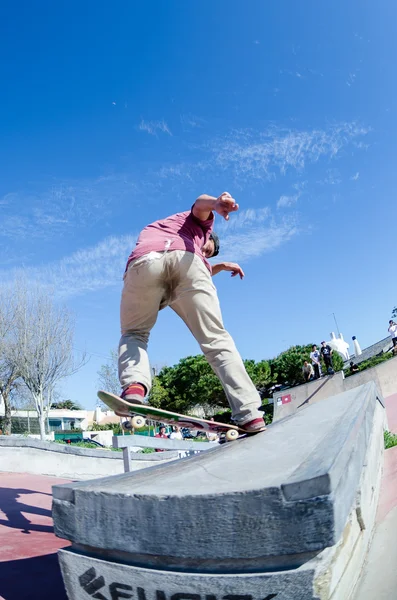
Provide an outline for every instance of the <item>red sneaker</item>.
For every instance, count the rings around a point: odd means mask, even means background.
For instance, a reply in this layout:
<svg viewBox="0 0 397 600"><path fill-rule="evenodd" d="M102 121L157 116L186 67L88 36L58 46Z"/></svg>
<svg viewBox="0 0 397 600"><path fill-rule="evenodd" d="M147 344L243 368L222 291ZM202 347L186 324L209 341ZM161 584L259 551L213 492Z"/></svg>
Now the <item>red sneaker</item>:
<svg viewBox="0 0 397 600"><path fill-rule="evenodd" d="M263 418L257 418L250 421L240 426L241 429L248 433L258 433L262 431L266 430L266 425Z"/></svg>
<svg viewBox="0 0 397 600"><path fill-rule="evenodd" d="M120 397L127 402L133 404L143 404L146 393L144 386L138 383L134 383L130 385L122 392Z"/></svg>

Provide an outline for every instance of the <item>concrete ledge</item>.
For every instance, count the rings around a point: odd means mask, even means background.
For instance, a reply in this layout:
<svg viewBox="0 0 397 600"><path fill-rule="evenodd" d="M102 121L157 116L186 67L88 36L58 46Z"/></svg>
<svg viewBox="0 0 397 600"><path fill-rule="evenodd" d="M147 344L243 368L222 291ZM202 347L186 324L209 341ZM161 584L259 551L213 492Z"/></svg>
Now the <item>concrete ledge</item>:
<svg viewBox="0 0 397 600"><path fill-rule="evenodd" d="M112 441L114 447L119 448L132 447L137 446L161 449L174 450L199 451L206 451L212 448L213 444L209 442L194 442L183 440L164 438L158 438L146 436L134 435L127 436L113 436Z"/></svg>
<svg viewBox="0 0 397 600"><path fill-rule="evenodd" d="M99 598L127 598L142 600L273 600L349 600L357 583L372 534L378 497L383 452L382 431L384 414L379 403L375 409L373 426L369 440L367 452L356 495L341 536L337 544L304 561L294 568L279 568L273 571L249 573L241 566L232 573L210 573L201 571L203 564L200 560L190 566L194 568L189 570L177 561L166 570L156 567L149 568L143 564L131 564L131 555L79 546L75 544L73 548L59 551L59 558L69 600L86 600L87 594ZM140 537L145 535L145 524ZM207 531L203 534L210 537L211 532ZM57 489L70 490L70 486ZM256 532L252 530L252 538L256 537ZM79 489L84 488L84 484L79 484Z"/></svg>
<svg viewBox="0 0 397 600"><path fill-rule="evenodd" d="M264 433L215 448L192 458L152 468L137 474L127 474L86 483L76 488L72 484L54 487L53 511L56 534L84 547L106 552L109 558L116 555L133 564L160 569L174 568L212 573L254 572L299 567L325 549L338 543L343 533L359 487L373 430L377 427L376 436L382 436L384 410L374 384L370 383L315 405L273 425Z"/></svg>
<svg viewBox="0 0 397 600"><path fill-rule="evenodd" d="M10 436L0 436L0 471L7 472L26 473L57 476L66 479L90 479L124 472L124 465L122 453L107 450L82 448L63 445L52 442L44 442L32 439L14 438ZM164 453L141 454L134 453L131 457L131 470L139 470L160 462L166 462L178 458L178 452L162 452Z"/></svg>

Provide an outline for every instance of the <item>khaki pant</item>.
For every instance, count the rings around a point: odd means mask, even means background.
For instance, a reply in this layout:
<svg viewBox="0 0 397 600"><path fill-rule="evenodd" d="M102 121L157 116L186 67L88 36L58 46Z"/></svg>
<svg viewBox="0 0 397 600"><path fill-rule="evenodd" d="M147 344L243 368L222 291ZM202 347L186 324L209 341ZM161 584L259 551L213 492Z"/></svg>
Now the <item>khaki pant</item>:
<svg viewBox="0 0 397 600"><path fill-rule="evenodd" d="M151 371L147 351L149 334L157 319L158 311L168 305L182 318L198 342L206 358L220 380L232 410L232 417L240 425L264 415L257 410L260 405L260 397L246 371L242 360L229 333L224 329L217 292L208 270L200 258L189 252L178 250L163 253L152 252L132 262L125 276L121 302L121 327L122 335L119 346L119 377L123 390L134 381L144 385L149 393L151 386Z"/></svg>

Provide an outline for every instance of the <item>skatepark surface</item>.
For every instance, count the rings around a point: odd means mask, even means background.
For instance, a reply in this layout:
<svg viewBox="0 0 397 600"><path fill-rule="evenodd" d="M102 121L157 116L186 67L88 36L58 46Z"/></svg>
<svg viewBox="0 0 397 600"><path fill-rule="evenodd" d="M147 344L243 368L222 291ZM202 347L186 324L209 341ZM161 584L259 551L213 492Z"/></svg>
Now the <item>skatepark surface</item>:
<svg viewBox="0 0 397 600"><path fill-rule="evenodd" d="M57 550L70 545L65 541L54 536L51 512L52 492L52 485L67 481L59 478L16 473L0 473L0 599L5 600L38 600L47 599L66 600L66 595L57 558Z"/></svg>
<svg viewBox="0 0 397 600"><path fill-rule="evenodd" d="M267 572L278 565L280 572L273 577L287 578L281 555L277 558L276 551L283 547L292 552L303 578L306 560L322 551L326 557L331 545L347 533L344 525L352 500L346 501L352 477L359 478L357 455L366 452L376 440L365 433L381 414L381 404L374 399L372 387L334 397L333 402L298 412L263 434L206 452L196 458L151 468L140 472L75 483L59 478L17 473L0 473L0 600L36 600L44 598L67 599L57 557L57 550L69 551L70 541L97 547L99 560L92 559L96 569L104 568L106 582L114 572L121 577L111 561L108 570L101 559L100 546L106 559L107 548L113 547L113 556L128 550L138 558L143 550L160 554L161 565L152 564L150 570L160 573L167 560L170 570L185 564L184 582L187 576L193 585L197 577L192 572L191 549L199 550L200 571L213 581L222 570L226 582L236 567L255 582L257 568ZM394 533L397 527L397 447L385 451L379 499L374 506L376 517L372 542L354 594L331 595L334 600L388 600L397 597L397 547ZM120 501L130 510L137 501L134 511L124 516L129 520L128 548L123 542L123 529L117 530L118 523L113 518L97 527L87 516L95 514L97 500L101 501L101 510ZM376 488L380 473L376 462L368 465L365 458L367 484L364 476L362 512L355 510L359 522L370 523L371 488ZM58 531L65 539L54 537L51 513L52 489L53 484L58 512ZM195 535L194 529L201 519L210 525L212 533L210 537ZM393 430L396 402L394 396L386 405L389 428ZM159 527L156 502L160 503L162 516L170 516L170 529ZM180 514L189 525L186 544L175 516ZM179 535L178 552L167 558L171 535ZM79 564L80 556L63 554L64 577L74 559ZM342 570L348 563L341 555L350 553L351 546L347 543L336 556ZM228 517L233 512L236 518L230 540L226 537ZM134 536L130 535L135 526L133 515L140 515L137 524L145 522L144 531L137 529ZM239 510L241 500L251 508L245 517ZM266 546L273 557L268 566L262 550ZM248 536L243 529L253 517L258 529L247 528ZM87 592L80 588L79 594L70 598L88 598ZM288 522L294 522L294 539L287 533L292 531ZM86 574L90 558L85 561L81 568ZM293 600L311 596L297 593ZM319 506L315 500L319 493L323 499ZM299 524L305 506L302 531ZM349 403L357 409L346 412ZM315 451L326 446L328 453ZM304 558L299 568L299 553ZM382 432L379 420L376 431ZM223 545L229 541L228 553ZM335 505L335 493L339 499Z"/></svg>

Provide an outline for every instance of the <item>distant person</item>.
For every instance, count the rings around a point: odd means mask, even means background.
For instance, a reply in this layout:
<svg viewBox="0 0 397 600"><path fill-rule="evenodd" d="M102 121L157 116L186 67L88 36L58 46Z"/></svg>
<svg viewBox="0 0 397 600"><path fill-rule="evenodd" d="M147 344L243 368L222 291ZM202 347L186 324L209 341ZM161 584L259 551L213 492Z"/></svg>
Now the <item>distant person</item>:
<svg viewBox="0 0 397 600"><path fill-rule="evenodd" d="M312 348L312 352L310 354L310 359L311 359L314 372L314 378L316 379L321 377L321 355L319 351L317 350L317 346L313 344Z"/></svg>
<svg viewBox="0 0 397 600"><path fill-rule="evenodd" d="M218 442L219 440L219 436L216 431L206 431L205 433L206 437L209 442ZM212 417L211 416L210 421L214 421L214 417Z"/></svg>
<svg viewBox="0 0 397 600"><path fill-rule="evenodd" d="M389 326L388 330L391 336L392 341L393 345L393 348L397 347L397 324L392 320L389 321Z"/></svg>
<svg viewBox="0 0 397 600"><path fill-rule="evenodd" d="M359 372L360 369L359 368L357 364L356 364L352 361L350 361L350 370L352 374Z"/></svg>
<svg viewBox="0 0 397 600"><path fill-rule="evenodd" d="M321 347L321 354L323 358L327 372L330 373L334 373L334 371L332 361L332 355L333 351L331 347L324 341L323 340Z"/></svg>
<svg viewBox="0 0 397 600"><path fill-rule="evenodd" d="M155 435L155 438L164 438L168 439L168 437L166 433L166 427L162 426L161 426L159 430L159 433ZM165 449L156 448L155 451L158 452L163 452L164 450Z"/></svg>
<svg viewBox="0 0 397 600"><path fill-rule="evenodd" d="M181 430L182 429L178 426L175 426L169 437L170 439L183 440L183 436Z"/></svg>
<svg viewBox="0 0 397 600"><path fill-rule="evenodd" d="M315 378L315 375L313 367L306 359L304 363L302 370L305 382L309 382Z"/></svg>

